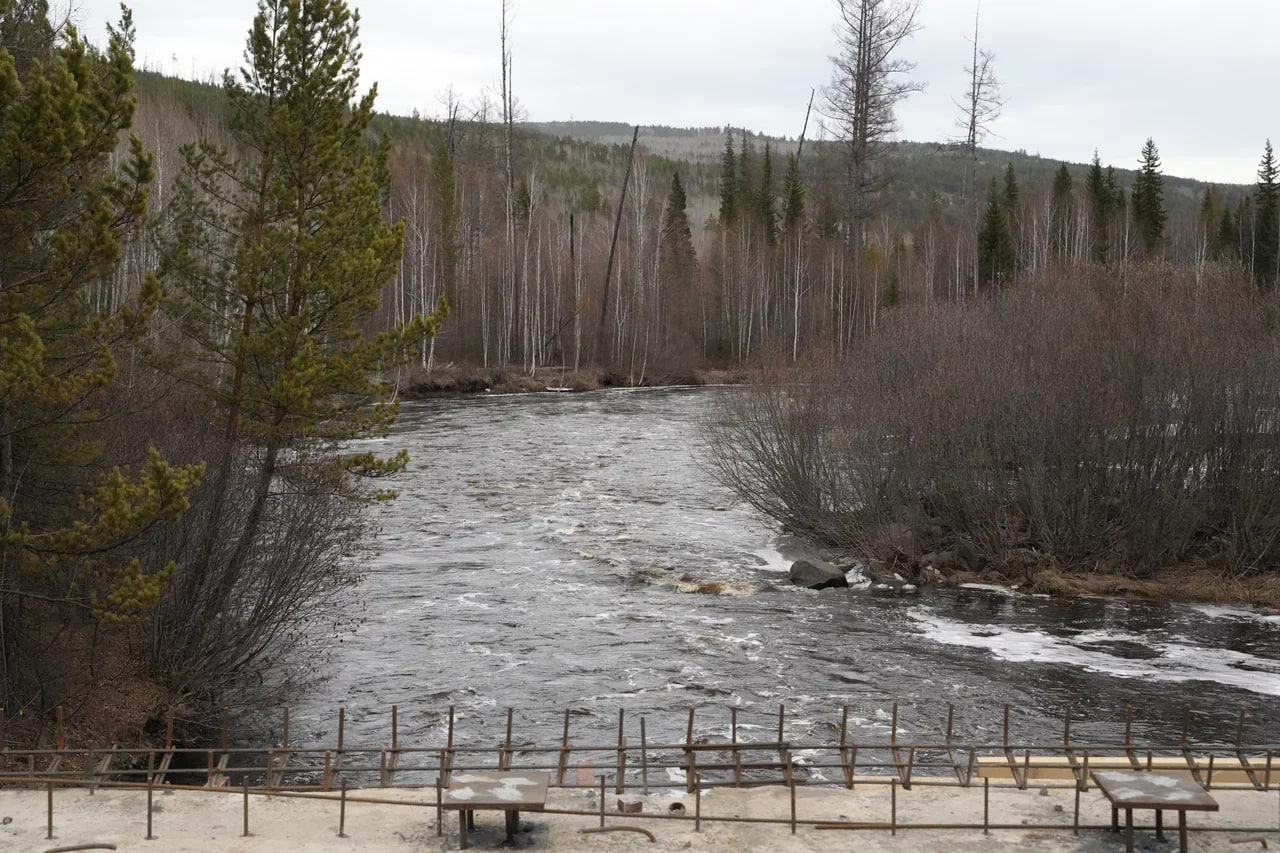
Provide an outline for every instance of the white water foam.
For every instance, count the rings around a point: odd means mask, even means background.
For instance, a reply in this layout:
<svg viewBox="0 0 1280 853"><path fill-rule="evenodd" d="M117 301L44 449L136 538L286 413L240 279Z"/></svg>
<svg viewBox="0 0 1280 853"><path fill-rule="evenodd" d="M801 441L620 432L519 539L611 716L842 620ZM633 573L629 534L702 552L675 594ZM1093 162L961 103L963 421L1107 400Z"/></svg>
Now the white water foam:
<svg viewBox="0 0 1280 853"><path fill-rule="evenodd" d="M1192 605L1193 609L1213 619L1235 619L1245 621L1255 621L1274 626L1280 629L1280 613L1273 613L1242 607L1227 607L1211 605Z"/></svg>
<svg viewBox="0 0 1280 853"><path fill-rule="evenodd" d="M941 644L989 650L998 660L1066 665L1121 678L1138 678L1175 683L1207 681L1265 695L1280 696L1280 661L1225 649L1207 649L1176 642L1152 642L1139 635L1102 630L1088 631L1072 637L1061 637L1034 630L1022 630L1005 626L962 623L945 618L919 607L908 614L929 638ZM1126 658L1093 646L1107 641L1140 644L1154 653L1154 657L1143 659Z"/></svg>

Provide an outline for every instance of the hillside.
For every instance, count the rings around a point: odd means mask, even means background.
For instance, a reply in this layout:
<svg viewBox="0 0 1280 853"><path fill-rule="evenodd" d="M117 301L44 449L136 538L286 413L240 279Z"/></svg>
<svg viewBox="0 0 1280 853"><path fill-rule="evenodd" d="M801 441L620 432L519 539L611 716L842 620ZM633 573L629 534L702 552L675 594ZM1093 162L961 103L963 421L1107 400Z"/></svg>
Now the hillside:
<svg viewBox="0 0 1280 853"><path fill-rule="evenodd" d="M894 206L899 217L915 223L925 214L930 200L936 198L943 210L958 202L962 187L965 163L961 152L946 143L903 141L896 146L891 156L896 176ZM717 169L725 145L726 127L680 128L645 125L640 131L640 145L662 157ZM1024 152L984 148L979 150L978 183L982 187L1012 164L1023 186L1047 186L1063 162ZM568 122L530 122L525 127L548 136L610 146L630 144L633 127L617 122L572 121ZM1165 188L1172 217L1194 212L1209 183L1189 178L1165 176ZM744 131L756 150L762 150L767 143L782 156L797 151L797 138L778 138L734 128L735 145L740 143ZM829 160L833 155L833 143L811 140L805 144L810 157L818 156L818 165L809 164L808 173L825 176L838 174ZM1244 186L1219 186L1228 200L1237 201L1247 190ZM1137 171L1117 165L1116 171L1125 187L1131 186ZM1067 163L1074 180L1083 181L1090 164Z"/></svg>

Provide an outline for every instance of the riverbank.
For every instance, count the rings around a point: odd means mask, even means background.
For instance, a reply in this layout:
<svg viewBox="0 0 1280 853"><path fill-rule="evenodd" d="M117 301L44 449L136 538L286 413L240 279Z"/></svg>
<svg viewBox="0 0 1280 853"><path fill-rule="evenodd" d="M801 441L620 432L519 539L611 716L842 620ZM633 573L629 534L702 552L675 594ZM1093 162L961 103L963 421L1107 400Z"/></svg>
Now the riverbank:
<svg viewBox="0 0 1280 853"><path fill-rule="evenodd" d="M1067 597L1099 597L1226 606L1244 606L1280 611L1280 577L1273 573L1241 576L1205 566L1174 566L1159 570L1149 577L1140 578L1113 571L1067 570L1048 557L1030 561L1024 555L978 572L946 564L947 555L925 555L908 571L912 583L956 588L978 584L1004 588L1018 593Z"/></svg>
<svg viewBox="0 0 1280 853"><path fill-rule="evenodd" d="M421 399L440 396L553 392L571 393L595 391L610 388L741 385L758 381L763 374L746 368L726 370L704 369L646 371L638 374L614 369L586 368L575 371L559 367L539 368L532 374L520 368L499 367L495 368L444 366L429 371L416 370L399 379L399 394L402 399Z"/></svg>
<svg viewBox="0 0 1280 853"><path fill-rule="evenodd" d="M0 790L0 827L0 849L27 852L80 844L115 844L118 851L173 851L177 853L291 853L295 851L409 851L458 849L457 818L446 815L443 834L438 836L431 792L377 788L353 792L352 797L388 800L394 804L347 803L343 838L338 836L338 801L255 796L249 802L249 837L243 837L243 799L239 792L182 792L156 795L152 826L154 840L146 841L146 792L137 791L55 791L53 840L46 839L46 791ZM608 826L639 826L655 834L654 844L639 833L581 834L580 830L599 827L599 818L523 813L516 849L559 851L691 851L695 853L839 851L913 851L946 849L963 853L1022 851L1109 853L1123 844L1115 835L1095 828L1072 836L1073 790L1025 791L992 786L990 797L990 823L1018 827L982 833L983 790L916 786L910 792L897 790L896 819L899 824L966 824L976 828L951 830L923 829L824 831L801 825L793 836L787 824L716 823L709 818L747 816L786 821L790 814L789 790L777 786L750 790L717 789L702 795L702 832L691 822L644 820L611 813ZM1192 843L1195 851L1261 850L1261 837L1275 844L1280 832L1196 832L1213 827L1276 827L1275 796L1251 791L1213 790L1222 812L1191 817ZM888 824L892 814L888 786L860 786L854 791L808 788L797 791L797 818L802 821L845 821ZM501 815L479 811L470 840L474 850L506 849ZM1110 822L1110 809L1096 788L1081 797L1081 824L1102 827ZM559 810L592 810L598 806L594 793L552 790L548 805ZM671 802L683 802L688 815L694 814L694 796L672 792L625 799L642 801L646 813L665 813ZM1176 831L1170 834L1173 843L1158 843L1150 829L1138 831L1143 850L1176 850ZM1150 825L1151 813L1137 813L1140 825Z"/></svg>

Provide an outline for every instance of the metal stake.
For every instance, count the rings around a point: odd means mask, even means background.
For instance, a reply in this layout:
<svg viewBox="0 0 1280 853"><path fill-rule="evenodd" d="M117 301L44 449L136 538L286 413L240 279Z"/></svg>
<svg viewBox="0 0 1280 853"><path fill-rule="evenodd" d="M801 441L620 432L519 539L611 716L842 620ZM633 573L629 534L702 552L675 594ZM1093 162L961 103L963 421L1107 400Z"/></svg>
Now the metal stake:
<svg viewBox="0 0 1280 853"><path fill-rule="evenodd" d="M338 834L338 838L346 838L345 829L345 815L346 807L347 785L345 776L341 780L340 813L340 820Z"/></svg>

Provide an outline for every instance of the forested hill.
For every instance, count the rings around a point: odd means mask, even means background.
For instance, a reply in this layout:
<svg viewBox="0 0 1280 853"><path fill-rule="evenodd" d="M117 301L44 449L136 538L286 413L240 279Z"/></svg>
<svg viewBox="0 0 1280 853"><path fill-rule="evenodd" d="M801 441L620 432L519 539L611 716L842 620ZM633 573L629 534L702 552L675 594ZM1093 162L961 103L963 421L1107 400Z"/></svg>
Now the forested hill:
<svg viewBox="0 0 1280 853"><path fill-rule="evenodd" d="M944 208L962 193L965 161L961 152L945 142L924 142L902 141L895 146L889 158L896 165L894 199L897 215L915 222L926 212L929 200L936 197ZM693 164L718 165L729 132L739 145L744 133L758 151L767 144L782 157L797 151L798 137L772 137L745 129L716 126L692 128L642 125L638 143L656 155ZM1063 162L1026 152L979 148L978 185L983 187L994 177L1000 177L1010 163L1024 185L1048 185ZM609 146L629 145L635 127L617 122L563 121L527 123L526 127L547 136ZM1203 199L1207 183L1191 178L1165 176L1166 200L1172 214L1191 212ZM825 159L831 144L810 138L805 144L812 157L815 150ZM1237 200L1249 190L1237 185L1220 186L1225 198ZM1073 178L1083 182L1090 164L1067 163ZM1116 171L1124 186L1131 186L1138 171L1117 166ZM1120 162L1137 164L1137 151L1127 158Z"/></svg>
<svg viewBox="0 0 1280 853"><path fill-rule="evenodd" d="M974 162L944 144L903 143L891 149L886 165L897 177L865 218L862 248L851 253L841 152L831 143L806 144L799 168L791 174L788 154L797 143L718 128L643 128L624 203L620 206L632 132L623 125L598 123L517 124L508 131L490 105L487 120L442 121L377 114L368 130L371 143L386 134L392 142L386 216L405 223L404 257L369 325L390 329L446 299L453 310L439 339L419 354L421 369L438 362L481 366L624 365L639 378L655 367L732 366L751 360L844 346L879 323L882 307L959 297L977 290L978 218L998 212L1005 278L1043 276L1052 268L1076 268L1095 263L1122 268L1155 256L1176 265L1247 258L1250 212L1244 187L1218 188L1170 176L1163 181L1168 226L1158 246L1144 249L1131 231L1132 170L1099 168L1090 188L1090 166L1063 164L1022 153L979 150ZM140 73L134 129L154 152L158 180L151 195L154 233L163 233L176 178L185 170L181 147L200 138L231 147L225 95L216 85ZM127 270L154 269L159 255L145 240L134 248ZM112 290L112 305L137 284L122 274ZM1139 152L1108 152L1128 166ZM722 191L724 163L731 164L728 198ZM976 169L966 204L965 169ZM734 157L724 158L727 134L734 136Z"/></svg>

